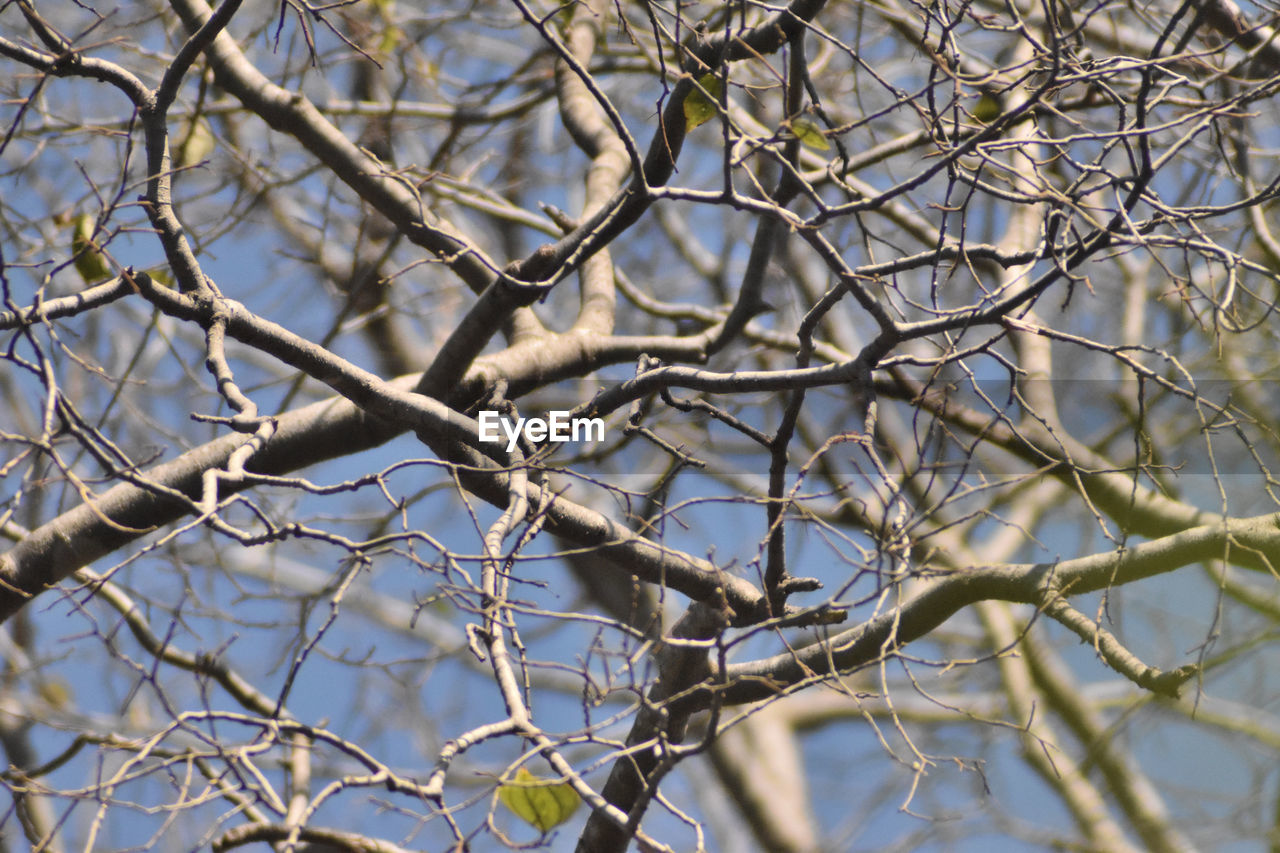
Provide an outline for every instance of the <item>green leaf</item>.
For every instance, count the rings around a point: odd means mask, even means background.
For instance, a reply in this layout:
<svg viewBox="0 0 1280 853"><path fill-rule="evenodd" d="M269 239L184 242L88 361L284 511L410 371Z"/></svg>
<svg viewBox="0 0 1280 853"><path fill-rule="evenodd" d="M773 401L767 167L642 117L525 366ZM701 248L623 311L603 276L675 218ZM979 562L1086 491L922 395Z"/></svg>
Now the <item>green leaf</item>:
<svg viewBox="0 0 1280 853"><path fill-rule="evenodd" d="M983 123L989 123L995 120L1001 113L1003 109L1000 98L995 94L988 92L983 92L971 111L974 118Z"/></svg>
<svg viewBox="0 0 1280 853"><path fill-rule="evenodd" d="M536 777L524 766L517 770L513 781L502 783L498 789L499 798L513 813L543 833L563 823L571 817L580 802L580 798L569 783L558 783Z"/></svg>
<svg viewBox="0 0 1280 853"><path fill-rule="evenodd" d="M687 130L691 130L708 121L717 114L717 103L723 91L723 83L715 73L707 73L697 80L700 89L696 87L685 97L683 108Z"/></svg>
<svg viewBox="0 0 1280 853"><path fill-rule="evenodd" d="M831 146L821 129L814 123L804 119L796 119L791 122L792 131L799 141L808 148L820 151L828 151Z"/></svg>
<svg viewBox="0 0 1280 853"><path fill-rule="evenodd" d="M81 213L75 217L71 248L74 256L74 265L86 284L93 284L110 277L111 271L99 248L93 240L95 221L94 217L87 213Z"/></svg>

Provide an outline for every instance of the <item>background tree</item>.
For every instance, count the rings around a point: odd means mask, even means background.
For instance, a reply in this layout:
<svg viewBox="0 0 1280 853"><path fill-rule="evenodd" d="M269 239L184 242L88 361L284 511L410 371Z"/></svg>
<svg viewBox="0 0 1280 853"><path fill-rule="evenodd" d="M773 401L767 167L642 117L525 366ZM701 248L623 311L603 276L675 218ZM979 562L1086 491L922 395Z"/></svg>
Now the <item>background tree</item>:
<svg viewBox="0 0 1280 853"><path fill-rule="evenodd" d="M2 522L0 734L11 801L0 822L8 849L427 850L545 846L586 851L977 848L1003 842L1103 850L1279 845L1277 594L1276 284L1280 58L1271 7L1220 0L697 3L408 2L89 4L11 0L0 6L0 210ZM602 441L480 441L478 412L603 419Z"/></svg>

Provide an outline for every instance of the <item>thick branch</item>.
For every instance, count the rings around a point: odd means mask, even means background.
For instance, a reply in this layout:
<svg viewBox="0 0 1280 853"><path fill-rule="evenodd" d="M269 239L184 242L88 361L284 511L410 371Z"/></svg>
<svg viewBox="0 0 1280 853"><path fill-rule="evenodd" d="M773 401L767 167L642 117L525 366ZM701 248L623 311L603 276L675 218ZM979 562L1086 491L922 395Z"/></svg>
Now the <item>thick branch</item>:
<svg viewBox="0 0 1280 853"><path fill-rule="evenodd" d="M628 827L620 827L602 810L593 811L578 842L577 853L622 853L629 845L633 828L637 826L646 806L656 793L655 773L665 755L667 744L679 744L684 738L689 712L670 709L665 703L670 698L691 687L709 675L706 647L699 644L667 643L658 652L659 679L651 688L627 738L626 745L631 751L616 760L602 793L606 800L629 815ZM724 629L723 615L714 608L697 603L690 607L670 632L673 640L710 640Z"/></svg>

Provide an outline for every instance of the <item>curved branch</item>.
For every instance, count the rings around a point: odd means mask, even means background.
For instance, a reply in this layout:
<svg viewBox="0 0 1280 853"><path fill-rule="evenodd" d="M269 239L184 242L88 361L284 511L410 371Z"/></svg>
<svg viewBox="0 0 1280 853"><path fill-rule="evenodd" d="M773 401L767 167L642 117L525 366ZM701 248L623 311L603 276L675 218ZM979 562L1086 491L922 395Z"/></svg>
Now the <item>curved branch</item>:
<svg viewBox="0 0 1280 853"><path fill-rule="evenodd" d="M1237 564L1274 571L1280 564L1280 515L1271 514L1245 519L1229 519L1220 524L1204 525L1114 553L1101 553L1059 562L963 569L935 582L903 604L852 629L778 656L730 666L726 673L729 686L715 692L725 703L738 704L761 700L806 683L867 665L922 637L966 607L986 599L1046 606L1059 589L1065 596L1086 593L1168 573L1186 565L1212 559L1224 559ZM689 699L704 707L711 699L705 691Z"/></svg>
<svg viewBox="0 0 1280 853"><path fill-rule="evenodd" d="M430 213L412 183L387 171L383 164L360 149L327 120L306 97L274 85L251 64L228 33L220 31L206 52L218 83L273 128L292 136L368 203L389 219L407 238L441 258L475 293L483 292L497 277L497 266L448 222ZM191 31L201 30L212 14L204 0L174 0L173 5Z"/></svg>

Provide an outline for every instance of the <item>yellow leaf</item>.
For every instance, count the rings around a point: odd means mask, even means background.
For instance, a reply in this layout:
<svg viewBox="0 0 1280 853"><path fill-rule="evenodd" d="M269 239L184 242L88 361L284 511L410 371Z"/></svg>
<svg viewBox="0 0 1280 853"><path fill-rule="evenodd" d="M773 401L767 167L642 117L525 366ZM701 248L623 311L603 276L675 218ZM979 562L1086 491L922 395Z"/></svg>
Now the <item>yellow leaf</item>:
<svg viewBox="0 0 1280 853"><path fill-rule="evenodd" d="M175 282L169 268L164 265L148 268L146 272L155 283L169 289L175 289Z"/></svg>
<svg viewBox="0 0 1280 853"><path fill-rule="evenodd" d="M498 794L504 805L520 818L544 833L568 820L573 814L580 802L580 798L569 783L558 783L536 777L524 766L517 770L513 781L502 783L499 787Z"/></svg>
<svg viewBox="0 0 1280 853"><path fill-rule="evenodd" d="M188 168L198 165L209 157L214 151L216 144L215 138L205 122L197 117L186 122L175 160L175 168Z"/></svg>
<svg viewBox="0 0 1280 853"><path fill-rule="evenodd" d="M85 212L75 216L71 248L74 255L74 265L86 284L93 284L111 276L110 269L100 250L93 240L95 218Z"/></svg>
<svg viewBox="0 0 1280 853"><path fill-rule="evenodd" d="M814 123L804 119L797 119L791 122L792 131L799 141L808 148L821 151L828 151L831 146L821 129Z"/></svg>
<svg viewBox="0 0 1280 853"><path fill-rule="evenodd" d="M373 6L382 28L382 33L375 51L382 57L387 56L405 40L405 33L395 24L396 10L394 0L373 0Z"/></svg>
<svg viewBox="0 0 1280 853"><path fill-rule="evenodd" d="M683 109L686 122L686 129L691 130L713 118L717 112L717 102L723 90L723 84L719 77L713 73L708 73L699 78L698 83L701 89L695 87L686 97L683 104Z"/></svg>
<svg viewBox="0 0 1280 853"><path fill-rule="evenodd" d="M71 704L73 696L70 686L65 680L56 677L40 682L37 689L40 696L51 706L58 709L64 708Z"/></svg>
<svg viewBox="0 0 1280 853"><path fill-rule="evenodd" d="M379 55L386 56L390 54L399 46L403 39L403 33L400 28L393 26L389 26L383 32L376 49Z"/></svg>

